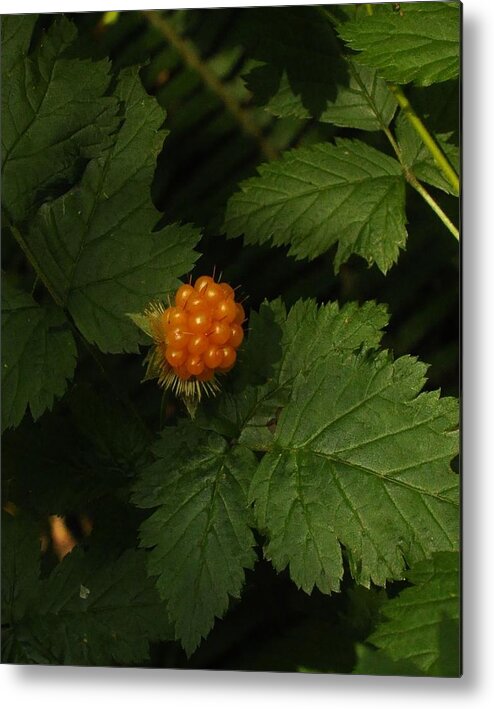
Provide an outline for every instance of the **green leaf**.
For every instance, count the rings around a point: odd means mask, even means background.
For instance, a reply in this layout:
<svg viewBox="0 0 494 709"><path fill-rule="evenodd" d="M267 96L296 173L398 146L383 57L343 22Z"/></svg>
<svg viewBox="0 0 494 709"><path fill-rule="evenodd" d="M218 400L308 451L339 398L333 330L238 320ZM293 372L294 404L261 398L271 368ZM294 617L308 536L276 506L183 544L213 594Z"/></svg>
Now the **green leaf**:
<svg viewBox="0 0 494 709"><path fill-rule="evenodd" d="M378 75L376 71L357 64L348 60L350 72L348 85L339 85L336 99L332 105L328 105L319 120L339 126L369 131L381 130L389 125L396 111L396 102L387 85Z"/></svg>
<svg viewBox="0 0 494 709"><path fill-rule="evenodd" d="M165 608L155 590L153 580L146 577L146 556L143 552L128 550L117 561L94 560L76 548L52 573L46 582L41 582L39 614L31 626L33 635L40 644L48 660L52 654L55 660L62 660L64 664L101 665L112 663L127 665L137 664L149 658L149 641L172 638ZM52 632L55 636L48 645L47 640Z"/></svg>
<svg viewBox="0 0 494 709"><path fill-rule="evenodd" d="M65 400L63 410L55 412L33 425L26 421L17 431L5 434L2 441L4 494L22 508L32 510L40 516L55 514L64 515L84 512L92 517L95 505L101 500L108 506L109 498L128 502L130 483L142 466L149 463L149 438L142 426L127 408L117 401L105 398L90 387L75 386Z"/></svg>
<svg viewBox="0 0 494 709"><path fill-rule="evenodd" d="M270 321L273 313L279 325L281 354L271 375L265 384L249 391L250 398L246 417L241 420L240 442L258 449L269 449L272 445L272 429L279 415L279 409L288 403L292 395L292 386L297 376L303 373L308 374L317 361L332 352L352 352L363 346L372 348L378 345L382 336L382 329L388 322L386 308L373 302L367 302L360 306L356 303L348 303L340 308L337 303L329 303L318 307L314 300L300 300L292 307L287 315L279 300L263 307L259 316ZM249 338L244 356L246 361L255 353L266 353L266 348L260 348L256 340L257 329L255 320L252 325L253 343Z"/></svg>
<svg viewBox="0 0 494 709"><path fill-rule="evenodd" d="M9 75L18 63L25 60L29 50L33 30L38 19L38 15L34 14L28 15L5 15L2 20L1 32L2 52L2 71Z"/></svg>
<svg viewBox="0 0 494 709"><path fill-rule="evenodd" d="M127 315L142 332L152 339L154 335L147 316L143 314L139 313L127 313Z"/></svg>
<svg viewBox="0 0 494 709"><path fill-rule="evenodd" d="M318 9L313 7L267 7L263 8L250 8L241 12L238 32L241 43L247 48L249 56L266 64L253 70L247 77L247 87L256 93L260 103L269 103L272 98L276 106L279 102L291 104L287 115L302 114L319 118L329 103L335 101L338 85L347 83L348 71L333 29L328 22L322 21Z"/></svg>
<svg viewBox="0 0 494 709"><path fill-rule="evenodd" d="M87 340L106 352L137 351L142 335L125 313L142 311L151 299L161 298L179 285L178 277L191 269L197 256L193 249L199 238L198 230L190 226L169 225L158 232L152 232L160 216L151 201L150 191L157 155L162 145L164 133L160 128L165 115L155 100L146 94L139 79L138 69L124 70L115 95L125 106L125 115L112 147L101 157L90 161L80 185L53 202L43 206L27 237L29 248L60 300L70 312L77 326Z"/></svg>
<svg viewBox="0 0 494 709"><path fill-rule="evenodd" d="M22 616L33 599L40 570L39 558L40 554L40 536L36 525L28 516L12 515L2 510L2 623L5 624L14 622Z"/></svg>
<svg viewBox="0 0 494 709"><path fill-rule="evenodd" d="M163 599L167 601L169 614L175 625L176 636L190 655L213 626L216 617L222 617L228 608L230 595L239 598L244 579L244 568L252 568L256 557L253 549L255 542L249 526L251 522L246 494L256 463L254 454L242 446L229 449L225 440L217 434L200 430L190 423L184 423L177 428L165 428L155 449L156 462L143 472L135 487L134 503L139 507L158 508L141 526L141 544L152 549L149 555L149 572L158 576L157 586Z"/></svg>
<svg viewBox="0 0 494 709"><path fill-rule="evenodd" d="M370 636L368 640L386 653L392 660L413 662L425 673L440 676L459 676L460 639L459 626L459 554L452 552L442 552L418 563L404 574L413 586L402 591L397 597L387 601L381 609L384 620Z"/></svg>
<svg viewBox="0 0 494 709"><path fill-rule="evenodd" d="M387 85L377 74L375 70L348 61L350 73L345 83L339 84L333 101L328 100L324 109L315 116L319 122L368 131L376 131L388 126L394 115L396 108L396 102ZM285 73L279 78L277 92L269 98L267 88L275 83L276 69L270 64L252 70L246 78L247 86L254 94L259 102L265 103L266 110L278 117L294 117L302 120L311 118L312 114L303 104L299 96L295 94Z"/></svg>
<svg viewBox="0 0 494 709"><path fill-rule="evenodd" d="M376 356L331 354L315 363L309 373L297 376L288 406L281 413L274 437L273 449L263 458L251 486L250 497L255 503L257 522L269 539L265 552L278 571L289 565L292 578L299 587L310 593L315 586L326 593L338 590L343 573L341 545L345 548L352 575L360 585L384 585L388 579L402 578L405 566L438 551L458 548L458 481L448 465L457 450L457 409L455 399L440 399L437 392L419 393L424 383L425 367L412 358L404 356L395 362L384 352Z"/></svg>
<svg viewBox="0 0 494 709"><path fill-rule="evenodd" d="M424 676L425 674L417 665L407 660L393 660L385 653L381 651L375 651L361 644L357 644L356 648L357 658L357 663L352 673L356 674L384 676Z"/></svg>
<svg viewBox="0 0 494 709"><path fill-rule="evenodd" d="M350 353L362 347L373 348L378 347L389 318L386 307L369 300L361 305L353 301L340 307L335 301L320 306L313 300L299 300L284 318L282 349L283 353L279 366L278 381L284 384L288 383L292 384L297 375L301 373L308 374L314 365L331 353Z"/></svg>
<svg viewBox="0 0 494 709"><path fill-rule="evenodd" d="M114 98L104 96L110 81L110 64L108 60L93 62L89 60L69 59L64 54L76 37L75 26L63 17L57 19L42 36L39 44L30 52L31 35L37 17L12 15L2 17L2 204L11 220L18 222L26 218L30 210L77 176L82 160L99 155L110 143L109 135L118 125L116 114L119 105Z"/></svg>
<svg viewBox="0 0 494 709"><path fill-rule="evenodd" d="M412 169L417 178L450 194L458 195L451 185L437 166L428 150L404 114L400 112L396 125L396 134L405 164ZM449 134L439 134L434 137L454 169L459 172L459 147L448 142Z"/></svg>
<svg viewBox="0 0 494 709"><path fill-rule="evenodd" d="M405 84L413 81L416 85L424 86L456 78L459 73L460 23L460 8L458 2L409 2L404 4L384 3L373 6L373 15L361 15L355 20L346 22L338 27L339 33L351 49L360 51L356 58L358 62L377 69L379 75L388 81Z"/></svg>
<svg viewBox="0 0 494 709"><path fill-rule="evenodd" d="M245 78L247 86L254 95L257 103L264 105L268 111L280 117L311 118L341 126L374 131L388 125L396 110L396 102L384 81L377 76L374 70L358 66L343 56L331 25L326 21L321 19L320 8L306 7L250 9L240 17L240 40L246 46L250 56L265 63L252 69Z"/></svg>
<svg viewBox="0 0 494 709"><path fill-rule="evenodd" d="M231 387L215 400L202 406L197 419L198 425L238 440L242 444L255 450L269 450L272 446L274 428L280 409L290 401L292 385L298 373L308 373L316 361L331 352L352 352L364 345L371 348L378 345L382 336L382 329L389 319L385 307L370 301L360 306L356 303L348 303L341 307L334 303L318 306L314 300L300 300L288 311L279 299L270 303L263 303L258 313L251 311L249 321L249 332Z"/></svg>
<svg viewBox="0 0 494 709"><path fill-rule="evenodd" d="M2 528L1 583L2 601L2 662L12 662L26 664L30 662L29 651L24 648L15 630L28 610L36 599L37 584L40 568L40 544L39 529L30 517L17 514L13 516L2 509Z"/></svg>
<svg viewBox="0 0 494 709"><path fill-rule="evenodd" d="M2 429L16 427L22 419L28 406L35 421L47 409L51 409L55 398L64 395L68 381L72 378L76 363L76 346L63 312L55 307L43 307L38 305L31 296L14 286L5 276L2 283L2 338L3 342L2 365Z"/></svg>
<svg viewBox="0 0 494 709"><path fill-rule="evenodd" d="M276 245L290 245L289 254L299 259L316 257L338 242L335 264L335 270L354 253L366 259L369 264L376 263L384 274L393 265L406 241L405 186L400 167L397 161L359 141L338 140L335 145L321 144L288 152L278 161L263 165L259 169L259 177L251 178L240 185L240 190L228 202L224 227L229 237L244 235L246 243L261 243L270 240Z"/></svg>
<svg viewBox="0 0 494 709"><path fill-rule="evenodd" d="M57 565L46 579L38 579L39 555L39 533L27 519L19 514L14 517L5 514L4 522L6 533L2 535L4 550L2 556L5 592L3 618L5 634L3 645L3 660L7 662L23 662L41 664L106 665L110 664L131 665L139 663L149 658L149 641L170 638L170 629L165 609L154 588L153 580L146 577L145 552L128 550L116 560L100 557L93 552L86 552L77 547Z"/></svg>

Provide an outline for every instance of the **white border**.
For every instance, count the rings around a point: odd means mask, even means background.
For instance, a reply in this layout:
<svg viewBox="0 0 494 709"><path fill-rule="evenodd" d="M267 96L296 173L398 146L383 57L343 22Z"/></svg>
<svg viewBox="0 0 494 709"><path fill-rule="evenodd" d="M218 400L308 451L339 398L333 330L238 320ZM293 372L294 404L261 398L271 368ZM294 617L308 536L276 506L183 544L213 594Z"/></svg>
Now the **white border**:
<svg viewBox="0 0 494 709"><path fill-rule="evenodd" d="M165 0L161 2L136 0L113 0L107 3L98 2L94 0L89 0L85 2L81 0L40 0L2 0L0 14L8 14L42 12L46 13L55 12L77 12L146 9L204 8L270 6L307 5L322 5L339 4L333 0L313 0L313 2L300 2L300 0L253 0L249 1L235 0L175 0ZM479 12L474 8L487 4L489 0L464 0L463 4L467 9L472 8L472 14ZM370 0L372 4L380 0ZM343 0L340 4L344 4Z"/></svg>
<svg viewBox="0 0 494 709"><path fill-rule="evenodd" d="M459 680L335 676L158 670L125 670L98 668L0 667L2 694L7 706L30 704L38 709L69 706L73 709L106 706L134 709L137 705L181 707L253 709L282 707L287 709L308 705L313 709L358 704L366 709L416 709L417 705L440 707L489 706L494 695L493 558L490 541L493 536L494 502L493 490L494 468L491 444L494 421L489 405L494 398L493 302L494 234L489 228L493 198L492 142L488 139L494 134L494 107L492 103L492 60L494 4L491 0L464 0L464 65L463 82L464 104L463 148L464 170L463 327L463 458L464 560L464 677ZM87 11L192 7L207 7L302 4L291 0L280 2L159 2L129 0L107 4L76 0L2 0L0 13Z"/></svg>
<svg viewBox="0 0 494 709"><path fill-rule="evenodd" d="M305 3L295 0L291 0L267 2L266 0L254 0L245 2L232 0L211 0L211 2L194 0L186 1L182 0L174 1L166 0L162 2L126 0L104 3L91 0L84 2L80 0L46 0L42 2L38 0L2 0L0 13L7 14L38 12L48 13L53 12L74 12L123 10L145 9L208 8L231 7L235 6L242 7L283 5L322 4L336 4L331 0L327 2L319 0L309 3Z"/></svg>

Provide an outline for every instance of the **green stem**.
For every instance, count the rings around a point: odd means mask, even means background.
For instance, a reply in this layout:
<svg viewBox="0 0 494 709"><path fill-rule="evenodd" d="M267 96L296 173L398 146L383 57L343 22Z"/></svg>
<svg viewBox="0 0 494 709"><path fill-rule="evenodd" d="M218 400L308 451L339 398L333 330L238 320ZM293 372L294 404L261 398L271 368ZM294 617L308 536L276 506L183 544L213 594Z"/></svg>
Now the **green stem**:
<svg viewBox="0 0 494 709"><path fill-rule="evenodd" d="M12 233L17 242L34 269L36 274L36 278L33 287L32 293L40 280L49 293L55 303L63 310L68 323L74 335L82 344L96 363L102 375L110 386L115 394L132 413L147 436L149 440L153 440L154 436L145 423L123 390L112 381L104 366L98 353L91 346L82 335L74 323L70 314L65 310L65 306L62 300L54 290L50 282L46 277L44 273L18 228L11 224L9 226Z"/></svg>
<svg viewBox="0 0 494 709"><path fill-rule="evenodd" d="M390 90L393 94L408 120L430 153L438 167L453 188L456 194L459 194L460 185L458 175L422 121L416 113L402 89L397 84L388 84Z"/></svg>
<svg viewBox="0 0 494 709"><path fill-rule="evenodd" d="M160 32L181 57L184 62L200 76L203 82L211 91L217 95L245 133L256 140L263 155L269 160L276 159L279 155L264 137L260 128L232 94L228 91L218 77L203 61L192 44L179 35L168 21L156 11L142 11L149 23Z"/></svg>
<svg viewBox="0 0 494 709"><path fill-rule="evenodd" d="M328 19L336 28L340 23L340 22L337 16L335 16L327 6L318 5L313 7L326 19Z"/></svg>
<svg viewBox="0 0 494 709"><path fill-rule="evenodd" d="M450 184L458 196L460 187L458 175L437 143L413 108L400 86L392 83L388 83L388 87L395 97L400 107L403 111L410 123L421 139L433 158L436 164ZM373 8L371 4L366 4L366 11L369 16L373 16Z"/></svg>
<svg viewBox="0 0 494 709"><path fill-rule="evenodd" d="M62 299L58 295L45 275L41 267L18 228L10 223L10 229L15 239L31 265L34 269L38 278L39 278L49 293L53 300L59 307L63 308L64 306Z"/></svg>
<svg viewBox="0 0 494 709"><path fill-rule="evenodd" d="M402 152L391 130L383 121L376 107L368 95L353 68L351 60L347 57L350 68L354 77L360 85L363 93L390 143L400 163L406 181L416 190L435 213L454 237L459 241L459 232L457 228L403 160ZM425 126L413 109L400 87L393 84L388 84L398 103L432 155L436 163L457 193L459 192L459 181L458 176ZM334 24L338 25L338 20L325 8L321 8L321 12ZM365 7L369 16L373 15L373 5L366 2Z"/></svg>
<svg viewBox="0 0 494 709"><path fill-rule="evenodd" d="M455 238L459 241L459 232L456 226L451 221L439 205L425 188L418 180L412 172L406 170L404 171L405 177L409 183L422 197L426 202L429 205Z"/></svg>
<svg viewBox="0 0 494 709"><path fill-rule="evenodd" d="M34 296L35 291L38 284L40 280L38 275L36 273L35 279L32 286L31 291L31 296Z"/></svg>
<svg viewBox="0 0 494 709"><path fill-rule="evenodd" d="M386 127L383 129L399 161L402 168L403 174L407 182L421 195L424 200L432 209L455 238L459 241L459 231L432 196L420 182L410 168L404 162L401 150L390 129Z"/></svg>
<svg viewBox="0 0 494 709"><path fill-rule="evenodd" d="M389 141L400 163L406 180L422 197L437 215L456 239L459 240L459 234L458 230L426 189L419 181L409 167L405 165L401 150L393 134L390 129L384 122L371 98L366 91L356 72L354 71L352 62L349 61L350 70L360 86L362 91L381 126L382 129Z"/></svg>
<svg viewBox="0 0 494 709"><path fill-rule="evenodd" d="M409 167L404 162L401 150L389 127L384 127L383 129L400 163L406 181L421 195L424 200L432 209L455 238L459 241L459 231L432 196L420 182Z"/></svg>

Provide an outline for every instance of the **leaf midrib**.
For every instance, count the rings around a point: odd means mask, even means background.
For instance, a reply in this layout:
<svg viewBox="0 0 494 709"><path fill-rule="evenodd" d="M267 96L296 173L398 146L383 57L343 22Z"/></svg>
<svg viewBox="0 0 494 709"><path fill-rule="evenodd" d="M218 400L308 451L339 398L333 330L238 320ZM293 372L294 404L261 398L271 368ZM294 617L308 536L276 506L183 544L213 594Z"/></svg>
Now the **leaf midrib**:
<svg viewBox="0 0 494 709"><path fill-rule="evenodd" d="M143 119L142 124L139 124L123 146L119 145L119 140L121 132L128 118L124 115L118 130L113 135L114 141L111 146L106 152L104 156L104 163L100 173L100 177L97 190L92 192L93 202L91 210L88 216L84 221L85 225L85 231L80 243L78 252L73 261L71 271L67 279L67 284L66 291L64 295L64 307L68 305L69 298L73 291L73 281L84 250L91 242L87 243L87 238L92 220L96 210L100 203L100 199L107 176L109 170L112 165L113 158L126 149L138 134L143 125L145 125L148 115ZM127 110L130 111L134 105L124 101L127 105ZM134 77L134 87L137 83L137 73ZM113 229L110 229L103 235L105 236ZM141 205L135 208L137 210Z"/></svg>
<svg viewBox="0 0 494 709"><path fill-rule="evenodd" d="M288 200L295 200L303 197L337 188L344 187L351 188L370 181L373 182L377 180L391 180L395 181L401 179L401 175L398 171L396 174L390 173L384 173L374 176L370 174L362 178L343 181L326 184L292 194L286 193L283 197L276 201L272 201L268 204L259 206L257 202L243 198L253 191L272 191L281 192L270 185L247 185L242 193L242 201L253 204L259 208L258 211L265 209L282 205ZM321 169L321 167L310 165L316 169ZM296 176L286 175L291 179ZM307 182L300 177L301 181Z"/></svg>
<svg viewBox="0 0 494 709"><path fill-rule="evenodd" d="M44 88L44 92L39 103L36 107L36 111L33 110L33 116L25 128L17 136L9 150L7 150L2 163L2 173L10 156L20 141L25 135L34 123L41 111L44 102L48 93L48 90L53 78L53 74L61 53L59 48L50 68L49 76ZM27 56L25 57L24 72L26 74L28 63L34 64L30 58ZM27 100L27 89L26 92L25 90ZM27 102L31 105L29 101Z"/></svg>
<svg viewBox="0 0 494 709"><path fill-rule="evenodd" d="M314 456L319 457L345 467L358 470L366 474L379 479L385 484L397 485L411 491L434 499L457 508L459 505L456 501L444 496L440 493L430 491L397 478L389 476L367 467L361 464L346 461L333 454L325 453L311 450L307 452ZM283 448L283 450L296 455L301 452L301 448ZM456 475L451 471L452 482Z"/></svg>

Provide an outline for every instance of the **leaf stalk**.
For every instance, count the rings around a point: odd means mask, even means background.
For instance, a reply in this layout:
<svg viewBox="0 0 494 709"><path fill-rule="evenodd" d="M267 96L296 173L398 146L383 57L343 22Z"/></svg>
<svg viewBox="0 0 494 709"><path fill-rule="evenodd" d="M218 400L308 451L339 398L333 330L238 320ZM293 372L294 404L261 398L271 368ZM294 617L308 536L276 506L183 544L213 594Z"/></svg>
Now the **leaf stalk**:
<svg viewBox="0 0 494 709"><path fill-rule="evenodd" d="M458 175L437 143L413 108L401 87L395 84L388 84L389 89L393 94L408 120L426 147L433 158L436 164L450 184L457 195L459 194L460 186Z"/></svg>
<svg viewBox="0 0 494 709"><path fill-rule="evenodd" d="M56 305L64 309L64 303L55 290L43 271L41 267L18 228L12 224L9 225L12 234L34 270L38 279L41 281L49 293ZM35 287L33 285L33 293ZM35 285L38 283L35 280Z"/></svg>
<svg viewBox="0 0 494 709"><path fill-rule="evenodd" d="M439 205L411 171L405 170L404 172L405 178L410 185L417 191L436 214L454 237L459 242L459 230L452 222Z"/></svg>
<svg viewBox="0 0 494 709"><path fill-rule="evenodd" d="M460 188L458 175L420 118L416 113L400 86L387 82L388 88L393 94L398 104L432 156L436 164L458 195ZM442 209L404 161L401 150L391 130L383 121L370 97L363 91L369 105L380 124L400 163L406 181L416 190L435 213L458 242L459 240L459 231ZM321 13L327 17L335 26L339 24L338 20L325 8L321 8ZM363 90L364 88L353 68L352 61L347 57L350 69ZM365 3L367 15L372 16L374 11L371 3Z"/></svg>

